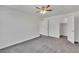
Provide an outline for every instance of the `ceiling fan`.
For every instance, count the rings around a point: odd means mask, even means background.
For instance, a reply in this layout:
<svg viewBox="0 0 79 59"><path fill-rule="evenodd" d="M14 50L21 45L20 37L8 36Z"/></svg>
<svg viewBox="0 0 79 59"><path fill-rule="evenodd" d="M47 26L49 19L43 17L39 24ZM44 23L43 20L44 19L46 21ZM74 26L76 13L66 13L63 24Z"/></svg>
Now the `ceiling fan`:
<svg viewBox="0 0 79 59"><path fill-rule="evenodd" d="M46 14L48 11L52 11L52 9L48 8L51 6L49 5L45 5L40 7L35 7L39 10L37 12L41 13L42 14Z"/></svg>

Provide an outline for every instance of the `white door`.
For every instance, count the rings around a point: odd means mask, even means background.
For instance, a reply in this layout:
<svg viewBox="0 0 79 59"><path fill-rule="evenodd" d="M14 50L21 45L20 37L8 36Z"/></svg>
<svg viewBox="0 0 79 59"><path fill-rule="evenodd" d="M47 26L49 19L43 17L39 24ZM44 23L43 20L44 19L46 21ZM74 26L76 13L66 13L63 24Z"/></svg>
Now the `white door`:
<svg viewBox="0 0 79 59"><path fill-rule="evenodd" d="M68 19L68 40L73 43L74 43L74 16L70 16Z"/></svg>
<svg viewBox="0 0 79 59"><path fill-rule="evenodd" d="M59 33L59 19L55 18L51 18L49 21L49 36L59 38L60 34Z"/></svg>

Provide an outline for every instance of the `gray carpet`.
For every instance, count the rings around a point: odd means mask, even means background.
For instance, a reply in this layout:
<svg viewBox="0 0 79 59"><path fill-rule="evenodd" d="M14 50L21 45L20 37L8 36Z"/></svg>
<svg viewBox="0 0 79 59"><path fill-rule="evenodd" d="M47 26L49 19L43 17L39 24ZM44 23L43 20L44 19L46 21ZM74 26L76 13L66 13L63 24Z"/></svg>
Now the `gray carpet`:
<svg viewBox="0 0 79 59"><path fill-rule="evenodd" d="M0 50L0 53L79 53L79 46L71 43L67 40L65 40L67 39L63 37L59 39L50 37L42 36L37 38L21 43L13 46L11 46Z"/></svg>

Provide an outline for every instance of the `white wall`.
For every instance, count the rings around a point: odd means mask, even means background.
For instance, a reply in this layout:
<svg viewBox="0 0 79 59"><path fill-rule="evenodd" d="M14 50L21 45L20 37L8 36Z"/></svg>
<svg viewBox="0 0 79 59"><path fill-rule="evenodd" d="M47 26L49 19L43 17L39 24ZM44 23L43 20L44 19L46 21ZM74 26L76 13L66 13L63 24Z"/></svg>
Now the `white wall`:
<svg viewBox="0 0 79 59"><path fill-rule="evenodd" d="M39 20L40 22L40 18L33 16L30 15L25 13L20 12L16 10L6 8L2 7L0 7L0 48L3 48L14 44L28 40L39 36L40 35L39 30L39 22L40 24Z"/></svg>
<svg viewBox="0 0 79 59"><path fill-rule="evenodd" d="M69 16L68 19L68 25L67 29L68 27L68 32L67 37L68 35L68 40L73 43L74 43L75 39L74 36L75 32L74 23L74 16Z"/></svg>
<svg viewBox="0 0 79 59"><path fill-rule="evenodd" d="M60 35L68 36L67 35L67 23L61 23L59 27L60 27Z"/></svg>
<svg viewBox="0 0 79 59"><path fill-rule="evenodd" d="M59 25L60 21L59 23L59 18L54 17L50 17L48 18L49 20L49 36L59 38L60 32L59 33L60 30Z"/></svg>
<svg viewBox="0 0 79 59"><path fill-rule="evenodd" d="M44 19L40 21L40 34L48 36L48 20L46 19Z"/></svg>
<svg viewBox="0 0 79 59"><path fill-rule="evenodd" d="M41 21L40 25L41 23L40 28L40 33L43 35L54 37L60 38L59 37L59 33L60 35L59 30L59 26L60 20L59 22L58 18L54 17L47 17L49 18L45 18Z"/></svg>
<svg viewBox="0 0 79 59"><path fill-rule="evenodd" d="M66 17L64 17L64 15L51 16L51 17L44 18L44 19L41 21L41 27L40 27L40 30L41 30L40 33L47 36L49 35L49 36L58 37L61 35L67 36L67 20ZM60 29L60 25L61 23L64 23L64 25L61 25L61 27L62 29ZM48 21L49 21L49 27L48 27ZM50 33L48 34L48 33ZM49 29L48 29L49 28Z"/></svg>
<svg viewBox="0 0 79 59"><path fill-rule="evenodd" d="M77 17L79 16L75 17L75 41L78 41L79 43L79 17Z"/></svg>

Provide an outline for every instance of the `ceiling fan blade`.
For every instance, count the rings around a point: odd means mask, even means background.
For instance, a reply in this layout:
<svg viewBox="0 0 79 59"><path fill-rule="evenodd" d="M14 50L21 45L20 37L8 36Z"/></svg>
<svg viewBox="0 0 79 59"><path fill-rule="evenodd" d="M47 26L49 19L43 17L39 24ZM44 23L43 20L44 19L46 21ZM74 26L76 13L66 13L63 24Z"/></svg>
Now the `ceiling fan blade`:
<svg viewBox="0 0 79 59"><path fill-rule="evenodd" d="M41 8L37 7L35 8L39 9Z"/></svg>
<svg viewBox="0 0 79 59"><path fill-rule="evenodd" d="M46 10L48 11L52 11L52 9L48 9L50 10Z"/></svg>
<svg viewBox="0 0 79 59"><path fill-rule="evenodd" d="M47 5L46 8L50 7L50 5Z"/></svg>

